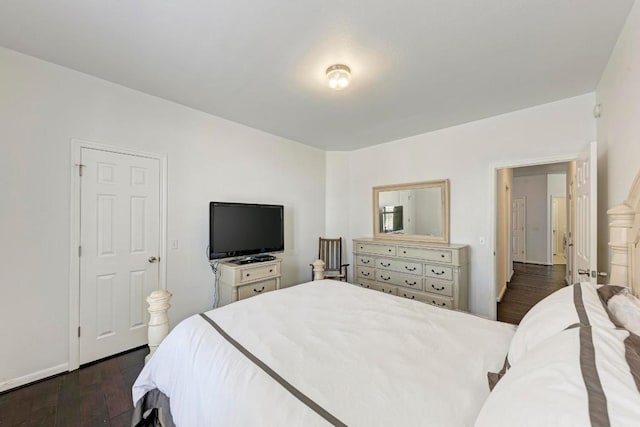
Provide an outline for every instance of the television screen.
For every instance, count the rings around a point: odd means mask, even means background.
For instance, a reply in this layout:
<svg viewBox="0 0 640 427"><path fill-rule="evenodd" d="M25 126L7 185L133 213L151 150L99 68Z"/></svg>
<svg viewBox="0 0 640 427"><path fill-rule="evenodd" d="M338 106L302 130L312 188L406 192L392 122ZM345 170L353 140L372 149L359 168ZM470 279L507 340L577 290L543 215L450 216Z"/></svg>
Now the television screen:
<svg viewBox="0 0 640 427"><path fill-rule="evenodd" d="M272 205L214 202L210 202L210 244L209 259L215 259L280 251L284 251L284 236L283 205Z"/></svg>

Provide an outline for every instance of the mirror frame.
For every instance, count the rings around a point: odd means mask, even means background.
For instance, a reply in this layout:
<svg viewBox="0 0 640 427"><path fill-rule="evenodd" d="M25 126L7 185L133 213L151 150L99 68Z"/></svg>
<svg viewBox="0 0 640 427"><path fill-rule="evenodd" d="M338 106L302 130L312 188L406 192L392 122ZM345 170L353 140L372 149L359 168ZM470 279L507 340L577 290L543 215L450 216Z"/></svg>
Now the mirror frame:
<svg viewBox="0 0 640 427"><path fill-rule="evenodd" d="M379 186L373 187L373 233L374 239L401 241L439 243L445 244L449 243L449 179L443 180L436 180L412 183ZM411 235L401 234L383 233L379 232L380 227L379 212L379 193L386 191L397 191L415 189L421 189L423 188L440 188L442 197L442 209L441 216L443 220L442 228L444 232L442 236Z"/></svg>

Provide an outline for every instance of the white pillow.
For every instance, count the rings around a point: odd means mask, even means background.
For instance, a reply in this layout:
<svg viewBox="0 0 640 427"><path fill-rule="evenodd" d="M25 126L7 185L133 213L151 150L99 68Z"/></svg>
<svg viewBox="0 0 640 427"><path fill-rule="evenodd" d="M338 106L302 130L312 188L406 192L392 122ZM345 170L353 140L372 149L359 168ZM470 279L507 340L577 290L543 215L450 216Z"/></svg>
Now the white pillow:
<svg viewBox="0 0 640 427"><path fill-rule="evenodd" d="M628 292L628 289L624 288L621 292L615 295L609 299L607 306L616 321L623 327L636 335L640 335L640 300Z"/></svg>
<svg viewBox="0 0 640 427"><path fill-rule="evenodd" d="M578 326L554 335L530 351L502 377L483 405L475 423L476 427L549 426L587 426L591 425L640 426L640 382L640 348L640 338L623 329L608 329L589 326Z"/></svg>
<svg viewBox="0 0 640 427"><path fill-rule="evenodd" d="M598 294L596 286L588 282L584 282L560 289L538 303L525 315L517 329L510 344L508 355L508 363L514 367L525 355L529 351L547 339L561 332L572 325L579 324L590 325L612 329L616 327L611 320Z"/></svg>

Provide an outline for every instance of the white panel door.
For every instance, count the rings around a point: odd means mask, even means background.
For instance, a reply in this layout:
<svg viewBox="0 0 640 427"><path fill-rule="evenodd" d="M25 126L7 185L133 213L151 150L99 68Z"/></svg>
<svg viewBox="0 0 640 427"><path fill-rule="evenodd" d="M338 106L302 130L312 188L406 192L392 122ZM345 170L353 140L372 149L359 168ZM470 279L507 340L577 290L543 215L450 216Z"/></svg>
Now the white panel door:
<svg viewBox="0 0 640 427"><path fill-rule="evenodd" d="M160 179L159 159L155 159L93 149L82 148L81 154L82 172L81 184L80 271L80 363L85 363L118 353L147 343L147 327L146 296L159 286Z"/></svg>
<svg viewBox="0 0 640 427"><path fill-rule="evenodd" d="M581 154L576 163L575 191L576 203L576 210L575 214L576 224L574 243L575 263L576 270L578 274L577 279L581 281L590 281L596 284L597 260L597 143L593 141Z"/></svg>
<svg viewBox="0 0 640 427"><path fill-rule="evenodd" d="M512 198L511 221L511 234L512 240L511 244L512 258L513 262L525 262L526 258L526 200L523 196L522 198Z"/></svg>
<svg viewBox="0 0 640 427"><path fill-rule="evenodd" d="M552 196L552 230L553 238L552 242L553 246L553 256L557 255L564 256L565 254L567 234L566 219L566 197L558 197Z"/></svg>

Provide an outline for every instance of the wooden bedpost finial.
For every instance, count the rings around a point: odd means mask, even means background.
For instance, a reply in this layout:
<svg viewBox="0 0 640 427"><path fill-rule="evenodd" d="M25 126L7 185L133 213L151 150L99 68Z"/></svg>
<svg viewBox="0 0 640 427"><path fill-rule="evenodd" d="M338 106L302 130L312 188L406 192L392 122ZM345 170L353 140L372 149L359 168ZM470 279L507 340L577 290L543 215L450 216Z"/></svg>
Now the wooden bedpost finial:
<svg viewBox="0 0 640 427"><path fill-rule="evenodd" d="M145 364L150 359L160 344L169 332L169 324L168 311L171 306L169 302L173 294L163 289L159 289L152 292L146 299L149 305L148 310L150 316L148 324L148 344L151 352L145 357Z"/></svg>
<svg viewBox="0 0 640 427"><path fill-rule="evenodd" d="M325 262L319 259L318 259L313 262L313 280L319 280L324 279L324 272Z"/></svg>

